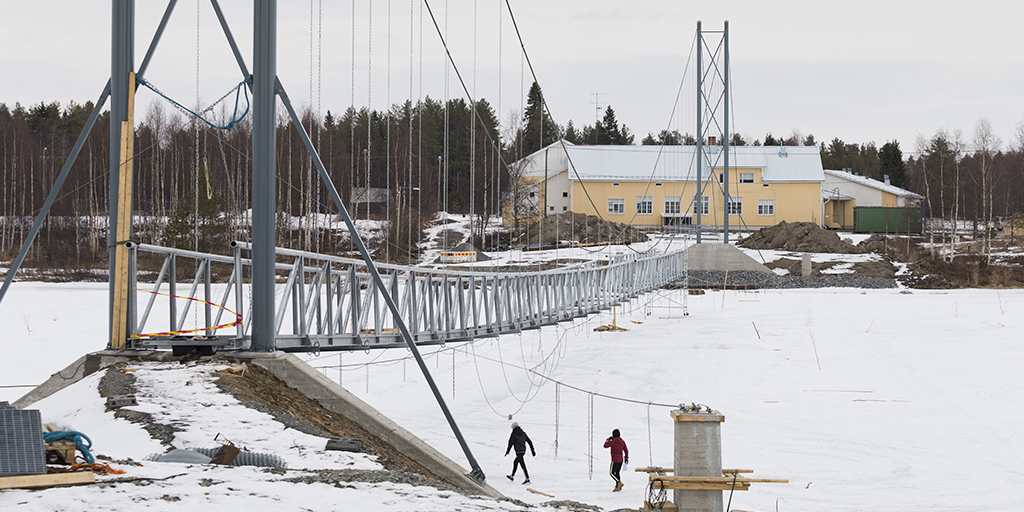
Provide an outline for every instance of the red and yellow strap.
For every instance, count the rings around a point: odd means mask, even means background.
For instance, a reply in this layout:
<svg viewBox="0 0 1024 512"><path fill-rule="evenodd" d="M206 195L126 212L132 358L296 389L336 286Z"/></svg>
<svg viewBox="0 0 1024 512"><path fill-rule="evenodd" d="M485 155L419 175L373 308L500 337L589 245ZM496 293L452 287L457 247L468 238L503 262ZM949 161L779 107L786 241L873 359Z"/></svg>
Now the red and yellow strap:
<svg viewBox="0 0 1024 512"><path fill-rule="evenodd" d="M203 300L198 298L174 295L146 290L136 290L175 299L182 299L189 300L213 306L221 309L235 316L235 321L211 327L205 327L187 330L140 334L134 334L129 337L133 338L141 338L159 336L171 336L199 332L209 330L217 330L223 328L234 327L242 323L242 315L218 304Z"/></svg>

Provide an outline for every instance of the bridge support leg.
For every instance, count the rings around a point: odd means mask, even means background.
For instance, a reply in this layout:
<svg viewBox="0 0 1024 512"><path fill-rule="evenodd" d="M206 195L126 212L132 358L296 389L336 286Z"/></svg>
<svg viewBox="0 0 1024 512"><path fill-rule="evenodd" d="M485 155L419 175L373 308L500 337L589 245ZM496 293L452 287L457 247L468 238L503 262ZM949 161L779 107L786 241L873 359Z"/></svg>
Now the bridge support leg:
<svg viewBox="0 0 1024 512"><path fill-rule="evenodd" d="M429 371L407 326L403 320L397 303L382 279L369 253L359 235L338 191L334 186L321 160L304 129L283 87L278 80L278 93L291 118L293 125L298 132L320 175L322 182L329 192L345 223L378 289L392 313L394 321L415 359L443 413L466 456L471 466L470 476L481 483L485 482L486 477L470 450Z"/></svg>

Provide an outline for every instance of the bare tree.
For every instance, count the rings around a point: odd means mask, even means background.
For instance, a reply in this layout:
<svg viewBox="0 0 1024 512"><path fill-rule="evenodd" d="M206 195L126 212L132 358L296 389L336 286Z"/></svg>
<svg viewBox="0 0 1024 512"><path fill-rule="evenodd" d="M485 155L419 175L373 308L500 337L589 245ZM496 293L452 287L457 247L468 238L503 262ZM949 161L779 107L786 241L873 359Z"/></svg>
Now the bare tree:
<svg viewBox="0 0 1024 512"><path fill-rule="evenodd" d="M994 134L991 124L987 119L982 118L976 123L973 141L975 156L978 160L978 172L981 182L982 210L981 214L984 230L984 237L983 250L986 255L987 263L991 264L991 230L993 214L993 196L992 161L1001 144L1001 140Z"/></svg>
<svg viewBox="0 0 1024 512"><path fill-rule="evenodd" d="M955 242L958 225L958 217L957 213L959 204L960 194L960 174L961 166L965 145L961 129L955 129L950 140L950 148L952 152L954 168L952 185L953 191L953 203L950 213L950 220L952 228L951 236L949 238L949 248L946 252L947 257L947 261L952 262L955 255Z"/></svg>

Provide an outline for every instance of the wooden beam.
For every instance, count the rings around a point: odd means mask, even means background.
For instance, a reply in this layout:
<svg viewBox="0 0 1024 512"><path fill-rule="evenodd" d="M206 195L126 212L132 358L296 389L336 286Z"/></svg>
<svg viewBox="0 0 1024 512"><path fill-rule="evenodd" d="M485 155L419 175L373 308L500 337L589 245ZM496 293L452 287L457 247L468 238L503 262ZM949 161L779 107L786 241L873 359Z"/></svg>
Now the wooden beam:
<svg viewBox="0 0 1024 512"><path fill-rule="evenodd" d="M115 282L112 316L111 348L115 350L125 350L128 336L128 299L133 290L128 290L128 267L129 251L123 244L131 237L132 215L132 187L134 147L134 99L136 83L135 73L131 72L129 76L127 120L121 123L121 135L117 222L115 240L115 275L108 277Z"/></svg>
<svg viewBox="0 0 1024 512"><path fill-rule="evenodd" d="M730 482L729 484L719 483L685 482L681 482L663 481L661 488L669 490L708 490L712 491L721 490L729 490L744 491L749 490L749 484L738 482L734 485Z"/></svg>
<svg viewBox="0 0 1024 512"><path fill-rule="evenodd" d="M535 490L531 488L527 488L528 491L532 493L541 495L546 496L551 498L555 498L555 496L550 494Z"/></svg>
<svg viewBox="0 0 1024 512"><path fill-rule="evenodd" d="M649 477L649 481L657 479L667 482L698 483L730 483L734 482L751 483L790 483L785 479L756 479L740 477L736 478L731 476L715 477L672 476L652 476Z"/></svg>
<svg viewBox="0 0 1024 512"><path fill-rule="evenodd" d="M29 475L6 477L0 477L0 489L34 488L84 484L95 482L94 474L90 471L86 472L80 472L49 474Z"/></svg>

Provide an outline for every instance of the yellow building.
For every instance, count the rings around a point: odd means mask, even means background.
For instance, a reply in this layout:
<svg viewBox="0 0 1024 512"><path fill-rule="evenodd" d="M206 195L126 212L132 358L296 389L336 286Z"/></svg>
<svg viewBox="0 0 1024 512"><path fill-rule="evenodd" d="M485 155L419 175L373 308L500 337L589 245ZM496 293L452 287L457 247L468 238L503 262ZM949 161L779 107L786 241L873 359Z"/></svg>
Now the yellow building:
<svg viewBox="0 0 1024 512"><path fill-rule="evenodd" d="M710 227L723 227L727 214L730 230L754 229L774 225L781 221L821 223L822 215L822 193L823 171L818 148L813 146L741 146L729 148L728 205L725 200L724 152L722 146L705 146L705 162L698 182L696 146L587 146L556 142L514 163L514 172L519 174L519 218L524 214L575 212L601 216L607 220L643 227L696 224L699 211L701 224ZM699 188L701 201L695 201Z"/></svg>

